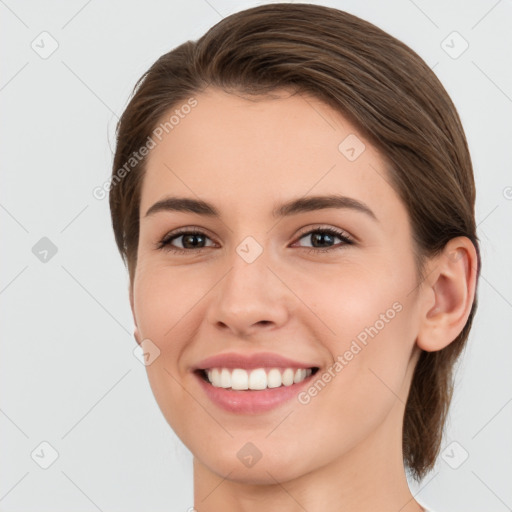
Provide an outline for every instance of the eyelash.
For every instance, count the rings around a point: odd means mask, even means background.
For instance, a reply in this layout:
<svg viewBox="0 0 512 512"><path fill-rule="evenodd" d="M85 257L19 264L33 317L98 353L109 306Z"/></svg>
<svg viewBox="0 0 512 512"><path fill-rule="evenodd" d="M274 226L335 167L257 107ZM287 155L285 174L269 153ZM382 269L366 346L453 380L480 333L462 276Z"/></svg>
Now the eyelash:
<svg viewBox="0 0 512 512"><path fill-rule="evenodd" d="M314 228L300 235L297 240L299 240L314 233L322 233L337 237L341 239L344 244L325 248L314 248L301 247L309 253L323 253L335 250L342 249L346 245L353 245L354 243L353 239L344 232L333 228ZM167 234L163 239L156 244L156 249L179 254L185 254L209 248L207 247L201 247L195 250L193 249L182 249L171 245L171 242L181 236L188 235L203 235L209 238L204 232L194 228L185 229L177 232Z"/></svg>

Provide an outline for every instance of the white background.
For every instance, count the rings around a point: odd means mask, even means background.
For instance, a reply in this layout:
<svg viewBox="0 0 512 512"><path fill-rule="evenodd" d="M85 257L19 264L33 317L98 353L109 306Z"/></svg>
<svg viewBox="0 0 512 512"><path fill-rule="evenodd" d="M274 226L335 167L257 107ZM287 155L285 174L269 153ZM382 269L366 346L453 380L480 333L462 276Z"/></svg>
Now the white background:
<svg viewBox="0 0 512 512"><path fill-rule="evenodd" d="M227 14L264 2L209 0L125 2L121 1L75 0L65 2L0 0L0 51L1 155L0 220L2 228L0 279L1 351L0 364L0 511L183 511L192 506L192 458L165 421L150 390L144 366L134 357L133 325L127 296L128 278L114 244L107 199L95 200L91 190L109 179L116 122L138 77L161 55L188 39L196 39ZM476 212L484 266L478 290L479 310L456 379L456 390L443 447L452 465L467 451L468 459L455 470L441 457L435 469L416 490L418 499L438 512L500 512L512 509L512 371L512 284L510 227L512 216L511 130L512 100L512 4L510 0L451 1L401 0L340 1L316 2L345 10L374 23L409 45L434 69L454 101L464 125L474 164L478 198ZM456 60L446 53L441 43L456 30L470 45ZM39 260L31 249L46 236L58 250L46 263ZM30 45L51 49L52 38L59 44L55 52L44 60ZM37 465L52 454L44 440L58 452L58 459L46 470Z"/></svg>

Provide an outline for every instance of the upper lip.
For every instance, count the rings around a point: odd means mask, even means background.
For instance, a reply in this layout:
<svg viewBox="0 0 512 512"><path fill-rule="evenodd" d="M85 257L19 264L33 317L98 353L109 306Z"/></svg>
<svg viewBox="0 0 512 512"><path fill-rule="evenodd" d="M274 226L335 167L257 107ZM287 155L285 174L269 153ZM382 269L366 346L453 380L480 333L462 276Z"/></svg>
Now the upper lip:
<svg viewBox="0 0 512 512"><path fill-rule="evenodd" d="M266 352L247 354L233 353L229 353L219 354L205 359L201 361L195 366L194 370L201 370L213 368L238 368L242 369L269 368L303 368L305 369L318 367L318 365L307 362L303 362L290 359L274 353Z"/></svg>

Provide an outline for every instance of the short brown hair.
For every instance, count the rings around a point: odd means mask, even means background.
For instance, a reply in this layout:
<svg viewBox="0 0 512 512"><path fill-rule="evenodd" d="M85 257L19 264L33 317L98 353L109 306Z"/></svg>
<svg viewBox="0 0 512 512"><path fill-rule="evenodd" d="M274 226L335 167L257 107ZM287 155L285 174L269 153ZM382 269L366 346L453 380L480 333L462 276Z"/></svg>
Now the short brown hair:
<svg viewBox="0 0 512 512"><path fill-rule="evenodd" d="M196 41L189 41L160 57L135 85L134 93L117 126L117 142L112 173L118 180L110 189L110 206L116 242L133 282L137 261L140 194L146 158L141 159L120 181L117 172L147 140L164 114L177 105L211 85L228 91L259 95L282 89L309 94L325 102L348 119L378 150L386 165L390 181L406 207L411 221L418 276L422 280L425 258L438 254L451 238L466 235L474 245L478 256L477 281L480 274L481 261L474 214L475 189L472 165L465 135L456 109L441 83L422 59L406 45L369 22L337 9L317 5L283 3L264 5L238 12L222 20ZM419 481L432 468L440 449L444 426L453 391L453 366L465 346L477 306L477 292L466 324L455 340L442 350L435 352L422 351L414 373L404 415L403 432L403 459L413 477Z"/></svg>

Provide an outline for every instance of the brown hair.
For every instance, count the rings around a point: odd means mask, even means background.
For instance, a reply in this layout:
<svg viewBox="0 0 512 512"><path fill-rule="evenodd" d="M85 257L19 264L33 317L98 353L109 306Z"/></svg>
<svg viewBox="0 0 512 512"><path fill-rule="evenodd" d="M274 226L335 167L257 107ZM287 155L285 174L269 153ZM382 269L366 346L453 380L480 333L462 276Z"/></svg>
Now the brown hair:
<svg viewBox="0 0 512 512"><path fill-rule="evenodd" d="M134 86L134 93L117 126L117 140L109 199L116 242L133 282L137 260L140 193L146 158L139 160L119 180L119 170L147 140L163 116L177 105L211 85L227 91L258 95L281 89L310 94L322 100L347 118L377 148L386 164L389 178L410 215L419 280L423 279L425 258L438 254L449 240L458 236L467 236L475 246L478 256L477 279L480 273L481 262L474 215L475 187L471 160L464 132L456 109L440 81L420 57L406 45L369 22L337 9L310 4L283 4L257 6L231 15L219 22L197 41L189 41L160 57ZM422 351L414 373L404 415L403 432L403 455L405 466L418 481L432 468L440 449L444 426L453 391L453 366L465 346L477 305L476 295L466 324L455 340L444 349L434 352Z"/></svg>

